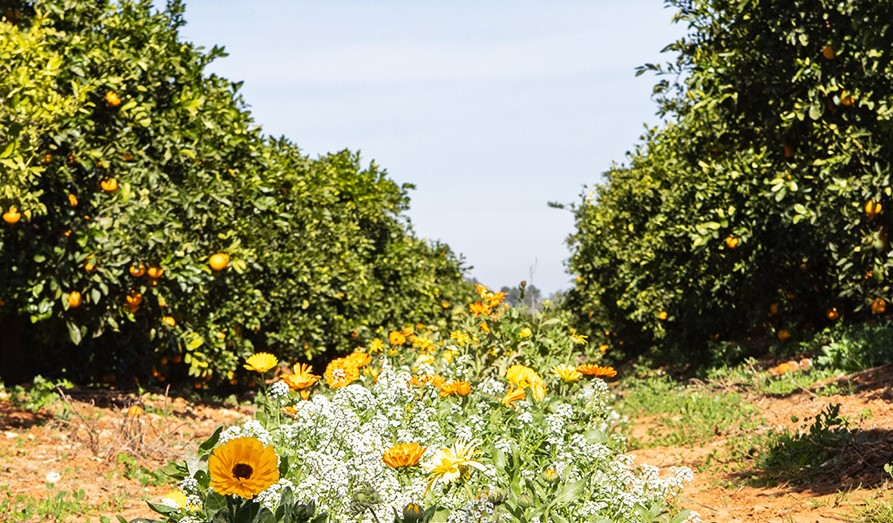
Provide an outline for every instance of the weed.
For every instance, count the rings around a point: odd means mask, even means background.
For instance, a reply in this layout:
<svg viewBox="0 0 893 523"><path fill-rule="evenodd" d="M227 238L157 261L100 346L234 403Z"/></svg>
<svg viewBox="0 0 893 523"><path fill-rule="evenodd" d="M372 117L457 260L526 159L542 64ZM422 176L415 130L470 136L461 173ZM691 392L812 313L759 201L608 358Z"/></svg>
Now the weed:
<svg viewBox="0 0 893 523"><path fill-rule="evenodd" d="M171 483L171 479L161 471L152 471L143 466L131 455L124 453L119 453L116 458L117 463L124 466L124 476L128 479L133 479L139 481L142 486L160 486Z"/></svg>
<svg viewBox="0 0 893 523"><path fill-rule="evenodd" d="M802 480L820 472L819 468L825 463L833 459L845 445L852 441L853 433L849 428L849 423L840 416L840 404L829 404L817 415L805 431L791 432L787 430L771 435L767 450L761 460L761 468L773 476L782 477L789 480Z"/></svg>

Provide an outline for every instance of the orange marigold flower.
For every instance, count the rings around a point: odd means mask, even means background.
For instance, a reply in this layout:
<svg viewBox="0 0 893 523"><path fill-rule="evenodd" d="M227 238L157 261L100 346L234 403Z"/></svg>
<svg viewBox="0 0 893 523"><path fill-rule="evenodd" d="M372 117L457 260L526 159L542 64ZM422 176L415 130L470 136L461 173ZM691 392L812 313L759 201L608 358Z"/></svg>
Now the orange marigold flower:
<svg viewBox="0 0 893 523"><path fill-rule="evenodd" d="M279 480L278 459L273 447L264 445L261 441L250 437L241 437L229 441L215 448L208 461L208 466L212 489L220 495L236 495L246 499L251 499Z"/></svg>
<svg viewBox="0 0 893 523"><path fill-rule="evenodd" d="M577 371L585 376L594 377L614 377L617 375L617 371L612 367L602 367L596 364L583 364L576 367Z"/></svg>
<svg viewBox="0 0 893 523"><path fill-rule="evenodd" d="M414 442L408 443L401 443L394 446L385 451L382 457L383 462L391 468L398 468L415 466L427 449L419 444Z"/></svg>
<svg viewBox="0 0 893 523"><path fill-rule="evenodd" d="M449 380L440 386L440 397L447 397L453 395L463 396L468 396L472 387L469 382L462 380Z"/></svg>
<svg viewBox="0 0 893 523"><path fill-rule="evenodd" d="M325 372L325 377L327 385L332 388L340 388L350 384L359 379L359 369L348 363L346 358L337 358L329 363Z"/></svg>
<svg viewBox="0 0 893 523"><path fill-rule="evenodd" d="M408 383L410 386L421 387L427 385L431 385L438 388L442 386L446 381L444 377L436 375L423 374L421 375L412 376Z"/></svg>
<svg viewBox="0 0 893 523"><path fill-rule="evenodd" d="M488 293L485 297L488 306L491 308L498 306L506 297L506 292L498 292L496 293Z"/></svg>
<svg viewBox="0 0 893 523"><path fill-rule="evenodd" d="M489 292L487 287L482 284L476 284L475 288L475 292L480 296L483 298L483 297Z"/></svg>
<svg viewBox="0 0 893 523"><path fill-rule="evenodd" d="M503 405L507 407L510 406L515 407L511 404L516 401L526 399L526 394L524 388L517 388L511 387L507 393L501 401Z"/></svg>
<svg viewBox="0 0 893 523"><path fill-rule="evenodd" d="M321 377L313 374L312 373L312 367L308 364L299 363L294 365L294 374L287 374L282 376L281 380L287 384L292 390L301 390L306 389L314 385Z"/></svg>
<svg viewBox="0 0 893 523"><path fill-rule="evenodd" d="M368 353L358 351L353 353L346 357L347 364L352 365L358 368L361 368L371 363L372 359Z"/></svg>
<svg viewBox="0 0 893 523"><path fill-rule="evenodd" d="M470 303L469 308L470 312L477 316L485 315L489 315L490 310L488 306L480 302L475 302L471 304Z"/></svg>
<svg viewBox="0 0 893 523"><path fill-rule="evenodd" d="M576 368L566 364L561 364L553 367L552 372L562 380L562 381L570 383L579 381L583 376Z"/></svg>
<svg viewBox="0 0 893 523"><path fill-rule="evenodd" d="M402 332L394 330L389 333L389 340L391 345L400 346L406 344L406 336Z"/></svg>

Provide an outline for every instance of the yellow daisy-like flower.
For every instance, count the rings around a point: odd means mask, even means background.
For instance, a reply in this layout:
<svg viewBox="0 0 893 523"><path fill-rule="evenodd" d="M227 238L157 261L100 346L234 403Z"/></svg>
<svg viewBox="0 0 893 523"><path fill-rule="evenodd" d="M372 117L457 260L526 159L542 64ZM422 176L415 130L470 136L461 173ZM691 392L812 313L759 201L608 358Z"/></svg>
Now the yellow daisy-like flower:
<svg viewBox="0 0 893 523"><path fill-rule="evenodd" d="M452 395L463 396L467 396L470 394L471 386L469 382L462 380L452 380L452 379L440 386L440 391L439 393L440 397L447 397Z"/></svg>
<svg viewBox="0 0 893 523"><path fill-rule="evenodd" d="M492 332L486 322L481 322L479 326L482 331L488 334Z"/></svg>
<svg viewBox="0 0 893 523"><path fill-rule="evenodd" d="M524 388L517 388L511 387L504 397L501 401L503 405L507 407L511 407L516 408L511 404L517 401L522 400L526 398L526 393Z"/></svg>
<svg viewBox="0 0 893 523"><path fill-rule="evenodd" d="M533 333L531 328L527 327L523 327L519 332L519 336L522 338L527 338L531 337Z"/></svg>
<svg viewBox="0 0 893 523"><path fill-rule="evenodd" d="M223 495L236 495L246 499L251 499L279 480L278 459L273 446L266 446L256 438L240 437L229 441L215 448L208 461L208 468L211 481L210 486L216 492Z"/></svg>
<svg viewBox="0 0 893 523"><path fill-rule="evenodd" d="M394 330L389 333L389 340L391 345L400 346L406 344L406 336L402 332Z"/></svg>
<svg viewBox="0 0 893 523"><path fill-rule="evenodd" d="M484 296L487 302L487 305L491 308L498 306L506 297L506 292L498 292L496 293L489 293Z"/></svg>
<svg viewBox="0 0 893 523"><path fill-rule="evenodd" d="M573 343L577 344L584 345L588 343L587 336L582 335L578 333L575 329L570 329L570 336Z"/></svg>
<svg viewBox="0 0 893 523"><path fill-rule="evenodd" d="M537 401L541 401L545 398L546 392L546 387L545 383L542 379L537 376L536 379L532 380L529 386L533 399Z"/></svg>
<svg viewBox="0 0 893 523"><path fill-rule="evenodd" d="M337 358L329 363L325 372L325 377L327 385L332 388L340 388L350 384L359 379L359 369L348 363L347 358Z"/></svg>
<svg viewBox="0 0 893 523"><path fill-rule="evenodd" d="M321 377L313 374L312 373L312 367L308 364L299 363L294 365L294 374L283 375L280 379L284 382L293 390L301 390L306 389L314 385Z"/></svg>
<svg viewBox="0 0 893 523"><path fill-rule="evenodd" d="M427 487L424 495L426 495L433 485L437 482L451 483L462 477L467 477L470 472L470 468L484 470L483 465L478 461L471 459L480 453L474 443L458 440L450 447L441 449L435 454L430 462L422 465L425 470L430 473Z"/></svg>
<svg viewBox="0 0 893 523"><path fill-rule="evenodd" d="M579 381L583 376L575 367L565 364L554 366L552 372L562 380L562 381L570 383Z"/></svg>
<svg viewBox="0 0 893 523"><path fill-rule="evenodd" d="M382 352L384 348L384 343L379 339L377 338L372 340L369 344L369 352L372 353Z"/></svg>
<svg viewBox="0 0 893 523"><path fill-rule="evenodd" d="M514 364L507 369L506 378L510 383L518 387L529 387L532 380L539 379L538 374L531 368L527 366L519 364Z"/></svg>
<svg viewBox="0 0 893 523"><path fill-rule="evenodd" d="M401 443L390 448L383 454L382 459L385 464L392 468L410 467L417 464L427 449L423 446L417 443L412 442L410 443Z"/></svg>
<svg viewBox="0 0 893 523"><path fill-rule="evenodd" d="M424 336L416 336L412 341L412 345L417 348L425 352L435 346L434 342L428 338Z"/></svg>
<svg viewBox="0 0 893 523"><path fill-rule="evenodd" d="M617 375L617 371L612 367L601 367L596 364L584 364L576 367L577 371L585 376L594 377L613 377Z"/></svg>
<svg viewBox="0 0 893 523"><path fill-rule="evenodd" d="M359 369L367 365L372 362L372 357L367 353L358 351L351 354L345 358L348 365L353 365Z"/></svg>
<svg viewBox="0 0 893 523"><path fill-rule="evenodd" d="M272 354L263 352L259 353L256 353L247 358L244 367L245 369L263 374L274 368L278 365L278 359Z"/></svg>
<svg viewBox="0 0 893 523"><path fill-rule="evenodd" d="M482 298L489 292L487 287L482 284L476 284L475 288L475 292Z"/></svg>
<svg viewBox="0 0 893 523"><path fill-rule="evenodd" d="M470 312L476 316L489 315L490 311L488 306L480 302L475 302L471 304L470 303L469 308Z"/></svg>
<svg viewBox="0 0 893 523"><path fill-rule="evenodd" d="M470 343L471 339L470 335L464 332L460 331L452 331L450 334L450 338L456 342L460 346L464 346Z"/></svg>

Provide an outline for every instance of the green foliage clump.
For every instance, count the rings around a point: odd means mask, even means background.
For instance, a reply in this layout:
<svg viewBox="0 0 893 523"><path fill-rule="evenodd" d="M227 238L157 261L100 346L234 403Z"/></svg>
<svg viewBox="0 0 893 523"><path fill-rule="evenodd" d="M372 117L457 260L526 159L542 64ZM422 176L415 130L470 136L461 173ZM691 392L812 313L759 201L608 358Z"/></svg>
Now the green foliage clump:
<svg viewBox="0 0 893 523"><path fill-rule="evenodd" d="M30 325L20 344L38 349L27 354L33 371L63 367L109 380L117 376L190 376L204 380L228 379L241 356L263 349L291 358L349 351L366 341L382 326L412 310L431 323L451 315L444 303L464 301L472 291L463 278L462 260L446 246L417 239L405 214L410 186L396 185L374 162L364 167L357 153L343 151L312 160L287 140L264 137L238 94L239 84L205 72L206 65L225 54L218 46L206 51L180 39L178 31L184 22L182 2L172 0L161 10L145 0L110 1L40 0L6 2L0 27L0 209L18 215L0 224L0 320ZM208 266L211 254L227 254L229 264L221 271ZM177 367L166 367L161 362L179 362Z"/></svg>
<svg viewBox="0 0 893 523"><path fill-rule="evenodd" d="M793 1L773 4L711 0L672 0L667 3L678 10L676 21L688 25L690 34L667 47L677 58L668 66L646 65L641 69L675 77L675 81L661 79L654 92L666 125L649 131L624 165L613 165L600 185L587 189L574 209L577 231L568 239L573 252L568 266L578 277L566 304L594 332L615 331L629 352L676 348L689 360L705 354L709 340L733 340L760 346L774 339L785 341L834 321L856 322L885 311L892 296L889 230L893 223L891 181L893 114L893 6L885 2Z"/></svg>

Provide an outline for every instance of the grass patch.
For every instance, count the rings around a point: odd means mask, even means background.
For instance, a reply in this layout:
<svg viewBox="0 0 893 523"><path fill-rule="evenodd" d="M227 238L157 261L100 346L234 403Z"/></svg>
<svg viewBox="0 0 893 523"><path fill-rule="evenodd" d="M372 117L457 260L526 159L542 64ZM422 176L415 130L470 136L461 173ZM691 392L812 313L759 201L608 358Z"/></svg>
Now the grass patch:
<svg viewBox="0 0 893 523"><path fill-rule="evenodd" d="M660 426L648 430L647 438L631 438L631 444L635 447L660 446L668 445L679 446L694 445L705 442L722 433L757 415L758 410L743 399L739 393L715 391L705 386L687 386L664 375L642 378L634 378L624 382L620 394L622 398L618 406L619 411L629 417L656 416L655 422Z"/></svg>

